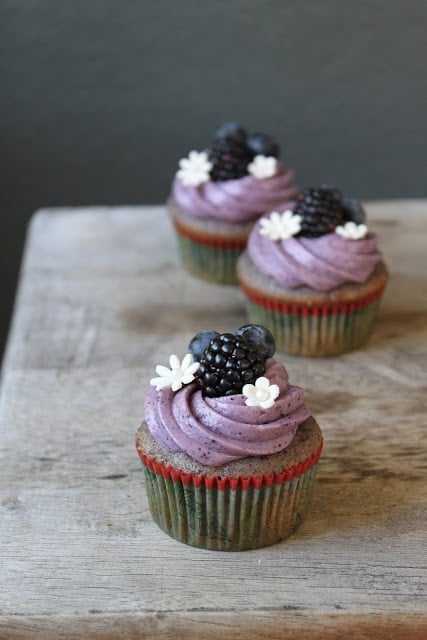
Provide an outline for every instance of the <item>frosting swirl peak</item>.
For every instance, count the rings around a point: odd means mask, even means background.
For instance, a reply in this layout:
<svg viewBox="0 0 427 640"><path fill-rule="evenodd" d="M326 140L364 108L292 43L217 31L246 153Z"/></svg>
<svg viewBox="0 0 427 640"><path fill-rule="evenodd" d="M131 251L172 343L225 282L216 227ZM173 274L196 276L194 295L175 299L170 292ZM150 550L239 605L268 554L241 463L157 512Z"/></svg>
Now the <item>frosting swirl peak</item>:
<svg viewBox="0 0 427 640"><path fill-rule="evenodd" d="M183 452L202 464L213 466L224 464L248 456L268 455L282 450L289 446L299 425L312 415L304 403L304 393L302 388L289 385L286 369L273 358L267 360L265 376L269 379L270 383L278 385L280 393L273 406L267 409L256 406L246 406L244 396L240 394L213 398L203 397L200 387L195 383L191 383L174 394L168 387L157 391L151 386L148 392L145 403L145 412L146 422L153 437L163 446L171 452Z"/></svg>
<svg viewBox="0 0 427 640"><path fill-rule="evenodd" d="M347 239L335 233L328 233L316 238L300 237L291 237L276 243L269 238L260 234L260 222L256 223L249 237L247 249L252 261L262 273L271 277L279 284L292 289L302 286L307 286L319 291L328 291L346 283L363 283L368 279L381 259L376 235L371 233L358 240Z"/></svg>
<svg viewBox="0 0 427 640"><path fill-rule="evenodd" d="M297 195L293 172L282 164L278 162L276 174L270 178L258 179L251 175L247 175L241 178L222 181L209 181L197 186L186 185L176 176L172 185L172 195L178 205L192 216L199 218L212 218L229 222L250 222L266 212L275 208L288 208Z"/></svg>

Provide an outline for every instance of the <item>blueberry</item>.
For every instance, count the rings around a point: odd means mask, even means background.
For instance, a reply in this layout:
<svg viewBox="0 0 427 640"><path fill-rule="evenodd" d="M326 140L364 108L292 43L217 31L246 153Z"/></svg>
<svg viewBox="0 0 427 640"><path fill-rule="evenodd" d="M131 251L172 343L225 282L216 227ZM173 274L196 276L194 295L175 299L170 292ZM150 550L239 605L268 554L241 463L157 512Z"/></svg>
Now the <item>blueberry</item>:
<svg viewBox="0 0 427 640"><path fill-rule="evenodd" d="M360 202L354 198L344 198L342 202L345 217L346 221L352 221L358 224L362 224L366 222L366 213Z"/></svg>
<svg viewBox="0 0 427 640"><path fill-rule="evenodd" d="M239 123L235 122L226 122L217 129L214 134L214 141L224 140L225 139L237 141L242 142L246 141L247 133Z"/></svg>
<svg viewBox="0 0 427 640"><path fill-rule="evenodd" d="M272 137L264 133L254 133L247 137L247 145L255 155L259 155L279 157L280 153L280 149L279 146Z"/></svg>
<svg viewBox="0 0 427 640"><path fill-rule="evenodd" d="M235 333L235 335L241 336L245 339L250 341L256 345L258 351L262 356L265 359L272 357L275 353L276 347L274 339L270 331L265 326L254 324L241 326Z"/></svg>
<svg viewBox="0 0 427 640"><path fill-rule="evenodd" d="M201 357L205 350L208 346L211 341L221 335L217 332L212 330L207 330L198 333L193 337L188 346L188 350L193 356L195 362L200 361Z"/></svg>

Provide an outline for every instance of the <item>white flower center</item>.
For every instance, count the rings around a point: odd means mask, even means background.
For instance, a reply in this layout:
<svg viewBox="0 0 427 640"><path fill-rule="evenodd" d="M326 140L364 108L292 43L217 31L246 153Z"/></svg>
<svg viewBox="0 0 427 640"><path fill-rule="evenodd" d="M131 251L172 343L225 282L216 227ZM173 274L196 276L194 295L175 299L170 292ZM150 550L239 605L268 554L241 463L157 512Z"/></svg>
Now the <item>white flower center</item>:
<svg viewBox="0 0 427 640"><path fill-rule="evenodd" d="M268 390L262 389L256 389L255 393L256 397L257 400L261 402L266 400L270 397L270 393Z"/></svg>
<svg viewBox="0 0 427 640"><path fill-rule="evenodd" d="M186 159L185 157L179 161L179 166L180 168L177 173L177 177L186 185L193 186L198 186L210 180L210 171L212 168L212 163L208 160L208 156L206 152L191 151Z"/></svg>
<svg viewBox="0 0 427 640"><path fill-rule="evenodd" d="M265 156L260 154L255 156L252 162L247 166L248 173L258 179L266 179L272 177L276 174L277 170L277 159L272 156Z"/></svg>
<svg viewBox="0 0 427 640"><path fill-rule="evenodd" d="M364 238L368 232L368 227L364 224L357 224L353 221L349 221L343 225L337 226L335 229L335 233L347 239L354 240L358 240Z"/></svg>
<svg viewBox="0 0 427 640"><path fill-rule="evenodd" d="M299 233L301 229L301 216L293 214L292 210L286 210L281 214L276 211L272 212L269 217L264 217L260 219L259 233L268 237L273 241L284 240L289 238Z"/></svg>
<svg viewBox="0 0 427 640"><path fill-rule="evenodd" d="M193 361L193 357L190 353L186 354L181 363L176 355L172 354L169 359L170 369L162 365L158 365L156 368L157 377L150 380L150 384L158 390L169 386L174 391L179 390L183 384L188 384L194 380L194 374L201 364Z"/></svg>

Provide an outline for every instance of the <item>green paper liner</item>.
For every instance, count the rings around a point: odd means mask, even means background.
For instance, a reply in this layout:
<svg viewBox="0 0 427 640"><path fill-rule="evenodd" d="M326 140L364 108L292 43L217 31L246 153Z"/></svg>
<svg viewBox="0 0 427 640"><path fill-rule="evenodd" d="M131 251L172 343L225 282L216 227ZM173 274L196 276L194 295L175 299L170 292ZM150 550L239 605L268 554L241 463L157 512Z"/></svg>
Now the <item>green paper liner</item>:
<svg viewBox="0 0 427 640"><path fill-rule="evenodd" d="M183 265L186 270L200 278L214 283L236 285L237 281L236 268L237 260L244 250L246 245L246 240L237 240L215 239L209 236L203 237L199 234L190 234L184 230L174 221L174 225L177 236L180 256Z"/></svg>
<svg viewBox="0 0 427 640"><path fill-rule="evenodd" d="M357 349L366 344L370 337L374 326L383 292L383 288L368 297L356 302L314 307L307 305L295 305L282 303L258 295L243 287L246 298L246 306L248 318L250 322L264 325L269 329L275 338L277 349L294 355L315 357L322 356L336 355Z"/></svg>
<svg viewBox="0 0 427 640"><path fill-rule="evenodd" d="M210 550L229 551L240 551L272 545L289 536L299 527L307 512L318 462L322 449L322 444L316 453L303 462L279 474L247 478L209 477L202 475L197 476L174 469L146 456L138 449L143 465L150 511L154 520L162 530L175 539L189 545Z"/></svg>

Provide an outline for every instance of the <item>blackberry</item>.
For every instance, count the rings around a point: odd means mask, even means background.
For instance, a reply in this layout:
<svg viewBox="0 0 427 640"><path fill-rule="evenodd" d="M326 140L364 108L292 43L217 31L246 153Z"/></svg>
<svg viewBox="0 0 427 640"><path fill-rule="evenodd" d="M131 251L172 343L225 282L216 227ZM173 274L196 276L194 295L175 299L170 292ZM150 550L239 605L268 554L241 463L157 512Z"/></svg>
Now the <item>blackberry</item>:
<svg viewBox="0 0 427 640"><path fill-rule="evenodd" d="M299 195L293 213L301 216L301 229L298 235L306 237L318 237L333 232L336 227L345 223L345 218L341 192L337 189L329 185L322 185L307 189Z"/></svg>
<svg viewBox="0 0 427 640"><path fill-rule="evenodd" d="M320 186L321 189L329 192L331 196L332 197L337 201L342 201L343 197L342 193L335 185L326 183L322 183Z"/></svg>
<svg viewBox="0 0 427 640"><path fill-rule="evenodd" d="M253 341L229 333L225 333L213 338L209 343L200 360L200 366L196 374L196 378L203 389L204 396L215 397L232 395L241 393L243 386L248 383L254 383L256 379L264 374L265 370L264 358Z"/></svg>
<svg viewBox="0 0 427 640"><path fill-rule="evenodd" d="M209 159L213 166L210 172L211 179L214 181L222 181L240 178L247 175L247 166L253 160L253 155L251 151L244 140L229 138L222 138L214 141L208 151Z"/></svg>

